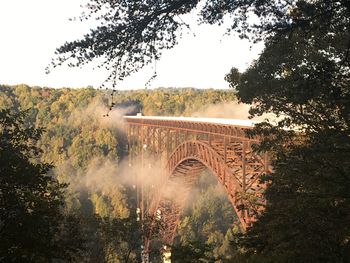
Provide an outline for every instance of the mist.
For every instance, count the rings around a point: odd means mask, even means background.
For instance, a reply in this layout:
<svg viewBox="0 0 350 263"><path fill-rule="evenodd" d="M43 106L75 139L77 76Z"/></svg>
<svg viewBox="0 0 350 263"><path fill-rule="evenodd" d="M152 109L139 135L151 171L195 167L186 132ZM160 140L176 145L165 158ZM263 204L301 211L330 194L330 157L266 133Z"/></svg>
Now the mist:
<svg viewBox="0 0 350 263"><path fill-rule="evenodd" d="M130 175L124 167L124 162L119 159L116 149L114 154L105 155L101 153L97 154L89 154L93 157L82 166L77 164L78 157L79 153L71 152L69 156L57 163L53 171L60 181L69 184L68 189L68 194L74 198L87 198L92 202L95 207L95 213L99 213L97 206L103 206L104 201L108 204L109 208L102 208L109 211L112 216L123 217L129 216L125 208L128 206L125 191L125 182L129 182L127 186L133 183L125 179ZM117 106L110 111L100 98L94 98L85 108L77 109L73 111L67 119L66 126L74 129L78 132L83 133L85 127L90 127L89 132L94 133L100 131L101 137L106 132L113 132L116 145L109 146L115 149L120 142L120 136L125 132L125 125L123 116L135 110L135 106L132 105L123 107ZM86 202L82 199L80 202Z"/></svg>
<svg viewBox="0 0 350 263"><path fill-rule="evenodd" d="M167 182L164 168L165 162L144 148L143 159L140 153L131 163L128 158L120 159L107 156L97 156L88 161L85 169L75 168L72 158L68 158L57 165L54 171L63 181L69 184L68 189L71 195L81 197L86 195L93 204L95 213L99 213L98 204L100 198L109 203L111 216L124 217L128 216L128 212L122 207L128 207L128 201L125 194L126 189L134 189L135 199L138 191L140 195L141 185L144 190L145 196L145 205L150 205L155 196L159 194L164 198L175 201L187 198L188 190L184 185L183 178L177 178ZM84 129L84 126L93 124L95 129L104 128L120 133L124 133L125 129L125 123L122 117L135 110L136 106L116 107L111 111L98 99L94 99L86 108L74 110L68 118L68 124L73 127L79 130Z"/></svg>
<svg viewBox="0 0 350 263"><path fill-rule="evenodd" d="M134 112L137 107L135 105L125 106L115 106L111 111L100 98L96 98L85 108L81 109L77 109L72 112L68 120L69 123L74 127L81 127L89 123L90 124L93 120L100 127L116 129L122 133L125 129L125 123L122 117L131 112Z"/></svg>
<svg viewBox="0 0 350 263"><path fill-rule="evenodd" d="M235 101L233 102L225 102L216 104L206 105L201 108L197 111L192 114L191 113L191 117L215 118L239 119L240 120L251 120L257 122L264 121L268 118L271 122L275 122L280 119L276 115L271 113L267 114L262 114L264 115L251 118L249 113L249 109L253 106L252 105L239 102Z"/></svg>

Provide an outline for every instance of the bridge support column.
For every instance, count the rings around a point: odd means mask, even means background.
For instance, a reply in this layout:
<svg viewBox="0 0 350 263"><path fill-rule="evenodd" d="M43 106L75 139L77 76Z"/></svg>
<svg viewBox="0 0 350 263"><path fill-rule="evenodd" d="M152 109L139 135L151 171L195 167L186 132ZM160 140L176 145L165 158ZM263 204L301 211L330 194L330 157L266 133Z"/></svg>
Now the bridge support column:
<svg viewBox="0 0 350 263"><path fill-rule="evenodd" d="M142 244L141 249L141 263L149 263L149 255L148 250L147 252L143 245Z"/></svg>
<svg viewBox="0 0 350 263"><path fill-rule="evenodd" d="M162 262L165 263L171 263L171 247L170 247L166 245L163 246L162 257Z"/></svg>

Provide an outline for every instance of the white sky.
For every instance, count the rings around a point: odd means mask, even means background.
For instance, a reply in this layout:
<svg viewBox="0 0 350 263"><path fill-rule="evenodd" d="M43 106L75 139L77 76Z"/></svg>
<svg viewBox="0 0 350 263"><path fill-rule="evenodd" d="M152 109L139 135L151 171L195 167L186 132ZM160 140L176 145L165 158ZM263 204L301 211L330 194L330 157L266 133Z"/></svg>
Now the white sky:
<svg viewBox="0 0 350 263"><path fill-rule="evenodd" d="M53 87L84 87L90 85L97 87L107 78L107 73L93 69L93 64L82 69L63 67L54 69L49 75L45 75L45 68L50 62L56 48L62 45L65 41L74 40L86 33L92 24L68 21L68 19L79 15L82 10L80 6L85 0L0 0L0 84L8 84L12 85L22 83L33 85ZM224 81L224 77L234 65L242 71L248 67L252 60L256 59L263 45L256 46L250 49L250 44L233 36L224 36L225 28L216 26L203 25L205 26L194 26L192 31L196 33L195 38L191 32L184 36L177 47L164 53L162 58L157 64L157 71L158 77L151 83L151 87L186 87L209 88L227 88L228 84ZM143 88L145 84L153 74L153 68L149 67L123 81L117 86L121 89Z"/></svg>

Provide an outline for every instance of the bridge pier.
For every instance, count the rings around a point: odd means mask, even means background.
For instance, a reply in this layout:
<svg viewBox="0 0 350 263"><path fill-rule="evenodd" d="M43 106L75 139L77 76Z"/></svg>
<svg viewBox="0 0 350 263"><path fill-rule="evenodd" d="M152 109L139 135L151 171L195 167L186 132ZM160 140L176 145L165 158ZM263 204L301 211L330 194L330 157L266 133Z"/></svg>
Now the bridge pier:
<svg viewBox="0 0 350 263"><path fill-rule="evenodd" d="M163 263L171 263L171 247L169 246L164 245L162 251L162 259Z"/></svg>

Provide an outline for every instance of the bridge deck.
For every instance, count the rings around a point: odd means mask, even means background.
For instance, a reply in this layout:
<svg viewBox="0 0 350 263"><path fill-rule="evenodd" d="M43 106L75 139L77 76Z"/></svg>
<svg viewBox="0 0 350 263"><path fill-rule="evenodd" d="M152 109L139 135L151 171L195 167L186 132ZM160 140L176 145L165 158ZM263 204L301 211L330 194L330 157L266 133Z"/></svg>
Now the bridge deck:
<svg viewBox="0 0 350 263"><path fill-rule="evenodd" d="M174 117L152 116L125 116L124 119L127 123L136 125L147 126L159 127L172 129L183 130L192 132L203 133L207 133L217 135L222 135L238 137L246 137L244 130L250 129L257 123L249 120L228 119L214 118L205 118L183 117Z"/></svg>

